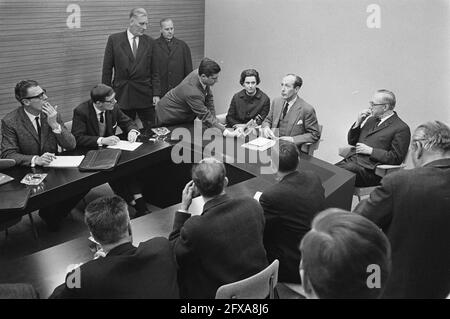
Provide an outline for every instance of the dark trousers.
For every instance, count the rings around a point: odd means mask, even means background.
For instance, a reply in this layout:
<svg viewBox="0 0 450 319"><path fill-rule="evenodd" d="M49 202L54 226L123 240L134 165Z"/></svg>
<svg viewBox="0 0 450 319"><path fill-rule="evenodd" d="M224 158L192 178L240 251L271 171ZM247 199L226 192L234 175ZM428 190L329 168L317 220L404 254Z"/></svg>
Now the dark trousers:
<svg viewBox="0 0 450 319"><path fill-rule="evenodd" d="M70 212L77 204L88 192L83 192L63 201L50 206L39 208L39 216L48 224L52 225L56 225L60 223Z"/></svg>
<svg viewBox="0 0 450 319"><path fill-rule="evenodd" d="M132 109L122 109L123 112L134 121L136 119L136 115L138 115L140 120L141 120L145 132L149 131L151 128L155 127L155 106L151 106L146 108Z"/></svg>
<svg viewBox="0 0 450 319"><path fill-rule="evenodd" d="M356 178L355 185L357 187L366 187L375 186L380 185L381 177L376 175L374 168L373 170L362 167L357 162L356 156L352 156L341 161L334 165L354 173L356 174Z"/></svg>
<svg viewBox="0 0 450 319"><path fill-rule="evenodd" d="M127 203L131 202L134 198L133 197L134 194L142 194L142 189L139 182L131 178L125 177L112 181L110 181L109 184L114 193L119 196L123 198Z"/></svg>

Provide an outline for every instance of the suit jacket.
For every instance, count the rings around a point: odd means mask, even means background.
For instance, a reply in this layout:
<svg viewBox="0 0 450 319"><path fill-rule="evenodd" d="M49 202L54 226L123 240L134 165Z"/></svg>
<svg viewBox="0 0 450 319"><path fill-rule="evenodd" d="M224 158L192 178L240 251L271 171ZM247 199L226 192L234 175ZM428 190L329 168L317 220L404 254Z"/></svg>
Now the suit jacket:
<svg viewBox="0 0 450 319"><path fill-rule="evenodd" d="M280 260L279 275L279 281L284 282L289 282L300 283L299 267L301 256L299 245L303 237L310 229L311 222L315 215L324 208L324 189L319 177L313 172L309 171L297 171L285 176L279 183L275 184L264 190L260 198L260 203L264 210L265 221L266 221L264 233L264 245L266 249L269 263L276 259Z"/></svg>
<svg viewBox="0 0 450 319"><path fill-rule="evenodd" d="M159 299L175 299L179 297L176 273L176 264L171 243L165 238L157 237L141 243L136 247L129 243L123 244L111 250L105 257L92 260L80 266L79 270L80 278L79 288L73 287L76 281L72 279L76 271L69 273L66 278L66 283L56 288L50 298L72 298L95 299L136 298Z"/></svg>
<svg viewBox="0 0 450 319"><path fill-rule="evenodd" d="M76 139L78 147L97 148L97 141L99 137L99 128L97 116L95 109L91 100L89 100L81 104L74 109L73 115L72 132ZM117 126L126 134L132 129L138 130L137 125L127 116L122 112L116 103L112 111L105 111L105 137L115 135Z"/></svg>
<svg viewBox="0 0 450 319"><path fill-rule="evenodd" d="M252 198L245 198L232 199L226 195L221 195L205 203L202 215L198 216L177 212L175 217L173 231L168 239L174 241L176 258L179 266L179 272L180 294L182 298L214 298L217 290L222 285L237 281L253 275L268 266L265 250L263 244L264 216L261 206Z"/></svg>
<svg viewBox="0 0 450 319"><path fill-rule="evenodd" d="M392 253L392 272L386 284L383 298L445 298L450 290L450 255L449 251L450 235L449 229L450 223L450 158L432 161L421 168L399 171L385 176L378 187L370 194L370 198L360 202L355 211L371 220L384 230L390 240Z"/></svg>
<svg viewBox="0 0 450 319"><path fill-rule="evenodd" d="M305 143L313 143L320 139L320 134L319 127L315 111L313 107L301 98L297 96L295 103L291 107L286 115L288 119L288 126L287 130L288 132L287 136L290 136L294 138L294 143L298 145ZM278 127L285 100L280 97L276 97L272 102L270 110L262 125L263 127L267 126L273 129Z"/></svg>
<svg viewBox="0 0 450 319"><path fill-rule="evenodd" d="M173 37L170 44L171 49L169 50L167 42L161 35L156 41L159 49L159 71L161 86L161 90L160 97L164 96L169 91L176 86L188 75L192 72L193 68L192 63L191 52L189 46L183 41Z"/></svg>
<svg viewBox="0 0 450 319"><path fill-rule="evenodd" d="M204 90L200 82L197 69L189 74L178 86L171 90L160 100L155 109L158 125L172 125L193 122L197 116L207 127L215 126L220 127L217 119L215 116L215 110L213 96L209 85Z"/></svg>
<svg viewBox="0 0 450 319"><path fill-rule="evenodd" d="M46 152L54 153L58 153L58 145L64 149L71 150L75 148L76 142L74 137L65 126L59 113L57 115L57 121L61 126L61 134L54 133L47 122L47 116L41 112L41 135L40 140L37 132L29 118L25 112L23 106L21 106L6 115L2 120L1 131L2 129L1 154L1 158L15 159L17 165L30 165L33 156L40 155Z"/></svg>
<svg viewBox="0 0 450 319"><path fill-rule="evenodd" d="M354 149L348 154L346 158L356 156L359 165L368 169L373 169L380 164L398 165L403 162L407 154L411 135L408 125L399 118L395 111L393 115L378 126L375 118L371 117L367 120L364 126L353 129L353 125L348 134L348 143L355 146L358 142L363 143L373 148L373 153L370 155L360 154L356 154Z"/></svg>
<svg viewBox="0 0 450 319"><path fill-rule="evenodd" d="M269 112L270 108L270 99L264 92L257 88L257 91L254 96L248 96L244 89L235 94L232 99L226 118L227 124L231 127L236 124L245 124L252 119L255 119L259 115L263 121Z"/></svg>
<svg viewBox="0 0 450 319"><path fill-rule="evenodd" d="M109 36L105 50L102 73L102 83L112 86L118 98L119 105L124 109L129 109L146 108L152 106L153 102L153 96L160 96L160 84L158 66L158 57L156 44L152 38L146 35L140 36L136 59L133 56L126 31ZM112 80L113 69L114 71L114 79Z"/></svg>

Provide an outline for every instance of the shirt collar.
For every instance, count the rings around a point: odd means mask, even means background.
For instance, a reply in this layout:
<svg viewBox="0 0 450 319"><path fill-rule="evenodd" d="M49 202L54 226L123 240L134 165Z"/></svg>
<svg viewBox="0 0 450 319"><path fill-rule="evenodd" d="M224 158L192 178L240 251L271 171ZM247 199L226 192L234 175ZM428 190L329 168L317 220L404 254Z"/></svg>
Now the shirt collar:
<svg viewBox="0 0 450 319"><path fill-rule="evenodd" d="M200 76L198 76L198 79L200 84L205 91L206 89L207 86L204 84L203 83L201 80Z"/></svg>
<svg viewBox="0 0 450 319"><path fill-rule="evenodd" d="M128 28L127 30L127 36L129 41L131 42L133 40L134 36L129 30ZM138 40L139 38L140 37L135 38Z"/></svg>
<svg viewBox="0 0 450 319"><path fill-rule="evenodd" d="M95 110L97 115L98 115L103 112L106 112L101 110L100 110L93 104L92 104Z"/></svg>
<svg viewBox="0 0 450 319"><path fill-rule="evenodd" d="M289 108L296 102L297 98L297 96L295 96L294 99L293 99L289 102L288 103L288 108Z"/></svg>
<svg viewBox="0 0 450 319"><path fill-rule="evenodd" d="M386 117L383 118L383 120L382 118L378 124L378 127L380 125L385 121L394 115L395 114L393 111L393 113Z"/></svg>
<svg viewBox="0 0 450 319"><path fill-rule="evenodd" d="M41 118L41 114L37 115L34 115L25 110L25 109L24 107L24 111L29 118L32 123L35 123L35 118L38 117L39 117L40 120Z"/></svg>

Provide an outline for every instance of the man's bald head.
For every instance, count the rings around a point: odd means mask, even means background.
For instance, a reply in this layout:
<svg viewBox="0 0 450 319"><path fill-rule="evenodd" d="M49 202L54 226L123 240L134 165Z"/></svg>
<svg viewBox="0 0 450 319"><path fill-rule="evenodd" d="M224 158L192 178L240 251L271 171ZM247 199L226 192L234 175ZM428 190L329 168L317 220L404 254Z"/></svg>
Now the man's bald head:
<svg viewBox="0 0 450 319"><path fill-rule="evenodd" d="M201 195L205 197L213 197L218 195L222 193L227 183L226 175L226 171L225 167L223 163L213 158L206 158L202 160L192 168L192 179Z"/></svg>

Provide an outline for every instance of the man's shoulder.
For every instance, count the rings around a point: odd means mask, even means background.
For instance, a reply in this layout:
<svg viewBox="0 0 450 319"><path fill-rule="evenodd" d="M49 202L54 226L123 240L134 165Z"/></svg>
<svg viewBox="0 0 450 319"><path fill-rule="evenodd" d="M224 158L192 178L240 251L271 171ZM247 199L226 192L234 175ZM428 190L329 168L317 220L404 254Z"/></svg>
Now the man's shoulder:
<svg viewBox="0 0 450 319"><path fill-rule="evenodd" d="M20 113L19 111L20 107L17 108L11 111L4 116L2 120L6 123L18 121L16 120L20 118Z"/></svg>
<svg viewBox="0 0 450 319"><path fill-rule="evenodd" d="M397 113L395 111L394 119L396 123L396 125L403 129L407 129L410 130L409 125L401 119Z"/></svg>
<svg viewBox="0 0 450 319"><path fill-rule="evenodd" d="M298 103L302 108L304 110L308 112L315 111L313 106L300 97L298 95L297 98L296 103Z"/></svg>
<svg viewBox="0 0 450 319"><path fill-rule="evenodd" d="M88 111L90 106L89 100L84 102L83 102L77 106L74 110L74 111L78 112L82 112L84 113Z"/></svg>
<svg viewBox="0 0 450 319"><path fill-rule="evenodd" d="M120 32L114 33L110 35L109 36L110 39L115 40L126 38L126 31L122 31Z"/></svg>

